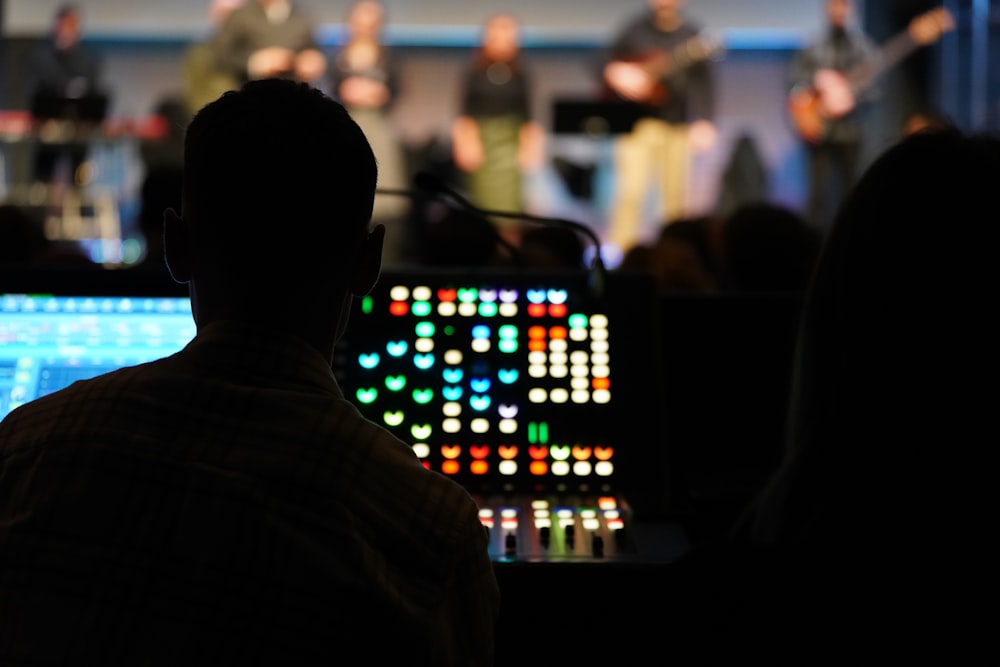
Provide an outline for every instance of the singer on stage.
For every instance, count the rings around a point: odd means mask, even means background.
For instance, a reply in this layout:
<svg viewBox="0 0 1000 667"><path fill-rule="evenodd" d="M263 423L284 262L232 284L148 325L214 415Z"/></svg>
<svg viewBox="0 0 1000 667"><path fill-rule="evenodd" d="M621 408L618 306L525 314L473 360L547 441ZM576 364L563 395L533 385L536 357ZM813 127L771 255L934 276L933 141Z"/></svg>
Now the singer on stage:
<svg viewBox="0 0 1000 667"><path fill-rule="evenodd" d="M712 60L714 47L700 37L700 27L683 15L685 0L647 0L648 8L626 25L607 50L601 73L608 96L641 105L645 116L638 121L630 133L617 138L615 146L615 193L610 217L609 240L624 252L642 240L647 195L653 187L657 200L657 223L669 222L686 214L691 153L709 150L716 144L717 132L712 121L715 103Z"/></svg>

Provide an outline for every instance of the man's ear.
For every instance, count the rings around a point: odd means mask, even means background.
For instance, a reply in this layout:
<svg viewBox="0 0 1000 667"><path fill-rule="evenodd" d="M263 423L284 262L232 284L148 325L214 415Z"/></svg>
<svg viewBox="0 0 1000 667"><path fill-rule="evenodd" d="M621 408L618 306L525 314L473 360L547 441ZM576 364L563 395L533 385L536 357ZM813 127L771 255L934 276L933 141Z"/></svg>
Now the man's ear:
<svg viewBox="0 0 1000 667"><path fill-rule="evenodd" d="M171 208L167 208L164 212L163 240L165 259L168 270L175 281L181 283L188 283L191 278L191 250L189 229L186 221Z"/></svg>
<svg viewBox="0 0 1000 667"><path fill-rule="evenodd" d="M385 232L385 225L377 224L362 242L351 289L353 296L362 296L369 293L377 281L380 273Z"/></svg>

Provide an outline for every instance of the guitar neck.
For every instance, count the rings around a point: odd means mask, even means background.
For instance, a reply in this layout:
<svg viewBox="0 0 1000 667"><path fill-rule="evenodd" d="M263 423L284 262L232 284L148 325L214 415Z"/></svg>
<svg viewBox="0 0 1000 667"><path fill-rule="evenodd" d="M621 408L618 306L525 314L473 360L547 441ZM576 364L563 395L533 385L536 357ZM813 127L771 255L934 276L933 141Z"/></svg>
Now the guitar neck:
<svg viewBox="0 0 1000 667"><path fill-rule="evenodd" d="M877 58L856 68L850 72L848 78L855 93L862 92L872 86L877 79L885 73L898 65L921 46L913 39L907 29L892 38L881 47Z"/></svg>

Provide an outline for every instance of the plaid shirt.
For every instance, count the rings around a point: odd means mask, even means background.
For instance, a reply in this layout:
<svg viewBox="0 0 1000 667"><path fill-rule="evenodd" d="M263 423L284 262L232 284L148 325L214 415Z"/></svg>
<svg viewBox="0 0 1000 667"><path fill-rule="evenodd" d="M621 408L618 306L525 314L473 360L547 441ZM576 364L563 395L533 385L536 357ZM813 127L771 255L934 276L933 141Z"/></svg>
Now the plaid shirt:
<svg viewBox="0 0 1000 667"><path fill-rule="evenodd" d="M327 363L314 349L289 335L255 330L229 323L205 328L184 350L166 359L109 373L24 405L0 423L0 664L241 664L334 664L358 656L375 665L398 659L408 664L479 665L491 663L499 594L475 502L460 485L422 467L407 445L363 417L345 400Z"/></svg>

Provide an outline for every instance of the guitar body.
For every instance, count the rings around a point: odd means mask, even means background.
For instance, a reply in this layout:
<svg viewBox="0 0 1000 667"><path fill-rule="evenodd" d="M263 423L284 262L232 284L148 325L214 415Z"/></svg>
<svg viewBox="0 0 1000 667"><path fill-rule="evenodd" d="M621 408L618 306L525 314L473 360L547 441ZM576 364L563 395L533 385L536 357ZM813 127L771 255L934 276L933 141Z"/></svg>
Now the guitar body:
<svg viewBox="0 0 1000 667"><path fill-rule="evenodd" d="M827 120L824 114L820 92L815 87L804 87L795 90L789 97L787 106L789 115L795 130L803 140L814 145L821 142L826 133L827 127Z"/></svg>
<svg viewBox="0 0 1000 667"><path fill-rule="evenodd" d="M669 90L664 80L669 75L687 68L699 62L720 57L724 51L724 45L720 39L706 35L695 35L668 52L661 49L654 49L625 58L618 59L618 63L625 63L639 66L652 83L648 92L641 99L627 98L617 92L612 86L605 82L602 97L607 100L617 100L635 103L651 108L660 108L669 101Z"/></svg>

